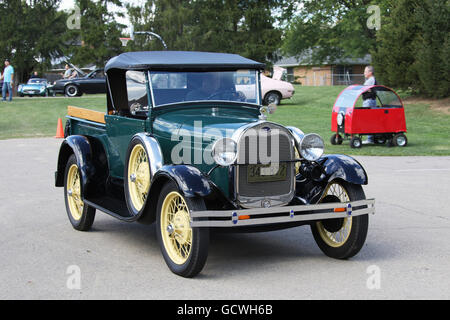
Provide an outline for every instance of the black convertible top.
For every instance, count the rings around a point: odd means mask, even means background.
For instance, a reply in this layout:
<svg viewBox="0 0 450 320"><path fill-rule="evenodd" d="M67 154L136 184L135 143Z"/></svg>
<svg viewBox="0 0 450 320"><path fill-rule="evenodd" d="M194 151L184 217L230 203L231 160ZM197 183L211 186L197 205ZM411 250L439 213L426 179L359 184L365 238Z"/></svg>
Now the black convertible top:
<svg viewBox="0 0 450 320"><path fill-rule="evenodd" d="M123 53L109 60L104 68L107 73L110 69L133 70L142 70L146 69L161 70L209 70L218 69L223 70L242 69L264 69L265 65L261 63L248 59L236 54L202 52L180 51L143 51L139 52L129 52Z"/></svg>

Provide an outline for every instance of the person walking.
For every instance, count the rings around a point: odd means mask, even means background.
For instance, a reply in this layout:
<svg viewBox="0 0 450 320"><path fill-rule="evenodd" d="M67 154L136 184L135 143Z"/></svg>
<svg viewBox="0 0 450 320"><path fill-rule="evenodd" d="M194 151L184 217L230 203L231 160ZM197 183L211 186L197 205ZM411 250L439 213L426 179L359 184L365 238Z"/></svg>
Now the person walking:
<svg viewBox="0 0 450 320"><path fill-rule="evenodd" d="M0 80L3 79L2 96L2 101L6 101L6 93L8 90L9 94L9 101L12 101L12 96L13 92L12 91L13 87L14 75L14 69L10 64L10 60L6 58L5 63L5 68Z"/></svg>

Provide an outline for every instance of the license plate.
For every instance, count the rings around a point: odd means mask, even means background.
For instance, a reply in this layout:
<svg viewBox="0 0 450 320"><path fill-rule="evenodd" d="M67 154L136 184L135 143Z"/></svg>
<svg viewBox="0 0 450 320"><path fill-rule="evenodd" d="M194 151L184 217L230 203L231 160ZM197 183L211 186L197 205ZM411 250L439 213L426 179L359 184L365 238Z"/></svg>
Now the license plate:
<svg viewBox="0 0 450 320"><path fill-rule="evenodd" d="M248 183L261 182L281 181L286 179L287 173L287 163L274 163L267 165L259 165L261 164L253 165L249 165L247 172L247 179Z"/></svg>

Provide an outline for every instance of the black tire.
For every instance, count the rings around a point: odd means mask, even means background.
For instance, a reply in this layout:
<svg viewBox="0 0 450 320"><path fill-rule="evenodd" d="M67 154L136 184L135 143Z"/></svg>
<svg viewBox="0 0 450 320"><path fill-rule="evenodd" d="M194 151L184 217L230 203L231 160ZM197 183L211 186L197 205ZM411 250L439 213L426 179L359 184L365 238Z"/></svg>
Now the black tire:
<svg viewBox="0 0 450 320"><path fill-rule="evenodd" d="M157 206L156 231L162 254L167 265L172 272L183 277L190 278L196 276L203 268L207 259L209 243L209 228L189 228L192 230L190 235L191 243L187 257L182 257L182 261L177 263L171 256L171 248L167 246L164 240L170 238L170 230L175 234L177 229L167 227L164 231L161 225L165 225L164 219L163 206L166 201L170 201L170 196L176 193L181 194L178 187L174 182L170 181L165 184L162 189L159 198ZM196 211L205 210L205 205L203 199L198 198L194 199L182 197L189 211ZM182 243L175 239L174 235L173 239L174 246L182 247ZM163 235L162 232L168 232Z"/></svg>
<svg viewBox="0 0 450 320"><path fill-rule="evenodd" d="M88 206L83 200L81 215L72 210L73 206L68 203L72 200L68 198L74 196L71 187L72 186L68 186L68 177L70 169L72 166L76 165L76 169L78 170L78 176L81 180L81 174L79 170L76 158L73 153L69 158L66 165L64 179L64 193L66 209L67 214L70 221L74 229L81 231L86 231L90 230L95 218L95 208ZM81 197L81 194L77 195Z"/></svg>
<svg viewBox="0 0 450 320"><path fill-rule="evenodd" d="M356 137L351 138L350 143L351 148L361 148L362 146L362 142L360 137L354 136Z"/></svg>
<svg viewBox="0 0 450 320"><path fill-rule="evenodd" d="M395 135L394 136L392 140L392 141L395 147L396 146L401 147L405 147L407 145L408 141L406 137L407 136L402 133L400 133Z"/></svg>
<svg viewBox="0 0 450 320"><path fill-rule="evenodd" d="M330 257L338 259L347 259L357 254L363 246L366 239L368 228L368 223L369 219L367 214L348 218L334 219L329 219L312 223L311 228L315 241L323 253ZM366 198L363 190L361 186L341 181L334 181L330 184L339 184L348 195L349 201L362 200ZM342 242L336 242L333 246L329 243L333 241L329 239L324 235L324 231L335 233L341 231L344 227L348 227L350 223L350 230ZM322 203L327 202L343 202L337 197L332 195L328 195L321 200Z"/></svg>
<svg viewBox="0 0 450 320"><path fill-rule="evenodd" d="M333 134L330 139L330 143L333 145L339 145L343 143L343 139L341 135L337 134Z"/></svg>
<svg viewBox="0 0 450 320"><path fill-rule="evenodd" d="M140 215L146 207L146 199L149 191L151 179L148 153L143 142L138 138L134 138L130 143L128 148L126 157L127 161L124 170L124 187L126 203L129 211L134 215ZM132 159L140 152L142 153L142 163L138 166L131 164ZM134 174L134 179L130 176Z"/></svg>
<svg viewBox="0 0 450 320"><path fill-rule="evenodd" d="M280 94L277 92L271 91L266 94L263 101L265 105L274 104L279 105L281 101L281 94Z"/></svg>
<svg viewBox="0 0 450 320"><path fill-rule="evenodd" d="M67 97L74 97L79 96L81 95L79 89L76 85L72 84L70 84L65 87L64 92Z"/></svg>

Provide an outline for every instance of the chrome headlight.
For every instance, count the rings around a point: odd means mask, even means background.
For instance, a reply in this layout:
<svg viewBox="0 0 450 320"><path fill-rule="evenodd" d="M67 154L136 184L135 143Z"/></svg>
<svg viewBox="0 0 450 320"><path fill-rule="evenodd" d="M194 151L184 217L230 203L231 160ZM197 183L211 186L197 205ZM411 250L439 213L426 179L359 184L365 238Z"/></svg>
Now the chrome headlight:
<svg viewBox="0 0 450 320"><path fill-rule="evenodd" d="M218 165L222 166L226 166L230 165L234 163L237 157L237 143L233 139L229 138L221 138L215 142L212 148L212 155L214 160Z"/></svg>
<svg viewBox="0 0 450 320"><path fill-rule="evenodd" d="M315 161L321 157L324 151L324 142L322 138L318 135L316 134L308 134L303 137L303 138L300 144L300 150L299 150L301 157L309 161Z"/></svg>
<svg viewBox="0 0 450 320"><path fill-rule="evenodd" d="M343 123L344 119L344 114L342 113L338 113L337 118L337 123L340 127Z"/></svg>

